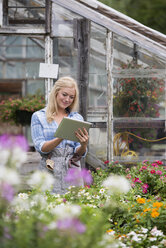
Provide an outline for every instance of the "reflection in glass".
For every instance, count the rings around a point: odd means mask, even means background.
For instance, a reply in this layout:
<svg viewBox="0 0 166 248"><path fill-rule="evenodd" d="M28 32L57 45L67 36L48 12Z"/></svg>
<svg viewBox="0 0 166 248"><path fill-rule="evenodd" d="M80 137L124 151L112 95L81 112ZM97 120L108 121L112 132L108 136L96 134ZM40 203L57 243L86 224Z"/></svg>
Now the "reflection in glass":
<svg viewBox="0 0 166 248"><path fill-rule="evenodd" d="M102 160L102 161L106 161L107 159L107 137L106 128L91 128L89 131L89 138L89 152L93 153L98 158Z"/></svg>

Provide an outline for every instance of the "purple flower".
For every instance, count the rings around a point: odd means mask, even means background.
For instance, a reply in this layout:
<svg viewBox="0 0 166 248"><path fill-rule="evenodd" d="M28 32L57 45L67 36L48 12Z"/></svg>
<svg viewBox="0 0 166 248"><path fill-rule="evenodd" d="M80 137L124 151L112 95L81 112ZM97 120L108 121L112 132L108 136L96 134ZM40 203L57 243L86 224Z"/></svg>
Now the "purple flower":
<svg viewBox="0 0 166 248"><path fill-rule="evenodd" d="M82 169L81 174L85 183L88 185L90 185L91 184L93 180L91 174L92 173L88 170L84 169Z"/></svg>
<svg viewBox="0 0 166 248"><path fill-rule="evenodd" d="M19 147L24 151L28 151L28 145L27 141L25 137L21 135L16 135L18 136L14 135L5 134L1 136L0 137L0 147L9 149L13 149L15 147Z"/></svg>
<svg viewBox="0 0 166 248"><path fill-rule="evenodd" d="M73 184L74 185L79 186L82 180L87 184L91 184L92 182L92 178L91 173L87 170L85 169L79 170L75 168L70 168L67 173L67 174L65 178L66 182L69 182Z"/></svg>
<svg viewBox="0 0 166 248"><path fill-rule="evenodd" d="M10 235L8 227L4 227L4 237L7 239L12 239L12 236Z"/></svg>
<svg viewBox="0 0 166 248"><path fill-rule="evenodd" d="M0 186L1 188L1 196L6 200L9 202L11 202L13 200L14 196L14 191L13 187L9 184L5 182L2 182Z"/></svg>
<svg viewBox="0 0 166 248"><path fill-rule="evenodd" d="M86 229L85 225L81 222L80 221L79 219L75 218L66 218L68 219L58 220L57 223L57 228L60 230L64 230L68 231L72 233L84 233Z"/></svg>

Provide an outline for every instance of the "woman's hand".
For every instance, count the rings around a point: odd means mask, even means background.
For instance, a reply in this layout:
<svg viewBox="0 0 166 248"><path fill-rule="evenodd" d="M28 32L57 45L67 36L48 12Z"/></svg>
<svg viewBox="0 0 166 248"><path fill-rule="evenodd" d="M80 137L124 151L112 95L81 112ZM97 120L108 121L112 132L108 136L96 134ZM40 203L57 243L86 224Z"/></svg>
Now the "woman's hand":
<svg viewBox="0 0 166 248"><path fill-rule="evenodd" d="M86 151L88 143L89 137L87 130L85 128L81 129L83 130L79 129L75 132L77 138L78 138L81 145L81 147L80 145L77 149L77 153L82 156Z"/></svg>
<svg viewBox="0 0 166 248"><path fill-rule="evenodd" d="M80 127L75 133L77 138L78 138L80 143L82 147L87 147L88 142L89 138L89 136L87 131L84 127L81 131Z"/></svg>

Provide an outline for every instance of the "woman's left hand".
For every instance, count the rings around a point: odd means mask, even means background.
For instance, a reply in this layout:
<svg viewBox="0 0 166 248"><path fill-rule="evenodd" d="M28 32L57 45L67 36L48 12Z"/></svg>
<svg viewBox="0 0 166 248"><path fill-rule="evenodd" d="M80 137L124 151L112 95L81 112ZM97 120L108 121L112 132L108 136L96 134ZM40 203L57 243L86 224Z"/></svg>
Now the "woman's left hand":
<svg viewBox="0 0 166 248"><path fill-rule="evenodd" d="M87 147L88 142L89 138L89 136L87 131L84 127L83 129L79 129L75 132L76 136L79 140L80 143L82 147Z"/></svg>

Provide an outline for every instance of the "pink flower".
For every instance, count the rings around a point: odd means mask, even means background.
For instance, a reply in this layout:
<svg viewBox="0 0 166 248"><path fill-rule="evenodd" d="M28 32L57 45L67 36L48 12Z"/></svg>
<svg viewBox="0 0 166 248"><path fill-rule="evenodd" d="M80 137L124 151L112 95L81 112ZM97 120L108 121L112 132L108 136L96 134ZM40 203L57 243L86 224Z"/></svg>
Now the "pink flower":
<svg viewBox="0 0 166 248"><path fill-rule="evenodd" d="M142 166L140 170L138 171L146 170L147 168L147 166Z"/></svg>
<svg viewBox="0 0 166 248"><path fill-rule="evenodd" d="M16 135L18 136L14 135L4 134L1 136L0 137L0 147L9 149L13 149L15 147L19 147L24 151L28 151L28 143L25 137L21 135Z"/></svg>
<svg viewBox="0 0 166 248"><path fill-rule="evenodd" d="M150 173L153 174L157 171L154 170L151 170Z"/></svg>
<svg viewBox="0 0 166 248"><path fill-rule="evenodd" d="M151 166L155 167L159 167L158 166L156 163L152 163Z"/></svg>
<svg viewBox="0 0 166 248"><path fill-rule="evenodd" d="M134 177L136 178L131 180L134 182L142 183L141 179L140 181L139 178Z"/></svg>
<svg viewBox="0 0 166 248"><path fill-rule="evenodd" d="M155 174L161 175L162 173L163 172L159 170L155 172L157 173Z"/></svg>
<svg viewBox="0 0 166 248"><path fill-rule="evenodd" d="M68 232L72 234L75 233L84 233L86 229L86 226L82 223L81 223L79 219L75 218L68 218L66 219L58 220L57 223L57 227L59 230L68 231L70 231Z"/></svg>
<svg viewBox="0 0 166 248"><path fill-rule="evenodd" d="M131 187L134 188L135 186L135 184L133 183L131 183Z"/></svg>
<svg viewBox="0 0 166 248"><path fill-rule="evenodd" d="M149 185L146 183L145 182L142 186L143 189L145 189L149 188Z"/></svg>
<svg viewBox="0 0 166 248"><path fill-rule="evenodd" d="M154 161L159 165L163 165L163 162L161 161L156 161L158 160Z"/></svg>
<svg viewBox="0 0 166 248"><path fill-rule="evenodd" d="M89 171L86 169L79 170L76 168L72 168L68 169L68 170L67 174L65 178L66 182L68 182L72 183L72 184L77 186L77 185L79 186L82 180L87 184L91 184L93 180L91 175L90 171Z"/></svg>
<svg viewBox="0 0 166 248"><path fill-rule="evenodd" d="M126 178L130 179L131 177L131 175L129 174L125 176L127 177Z"/></svg>

